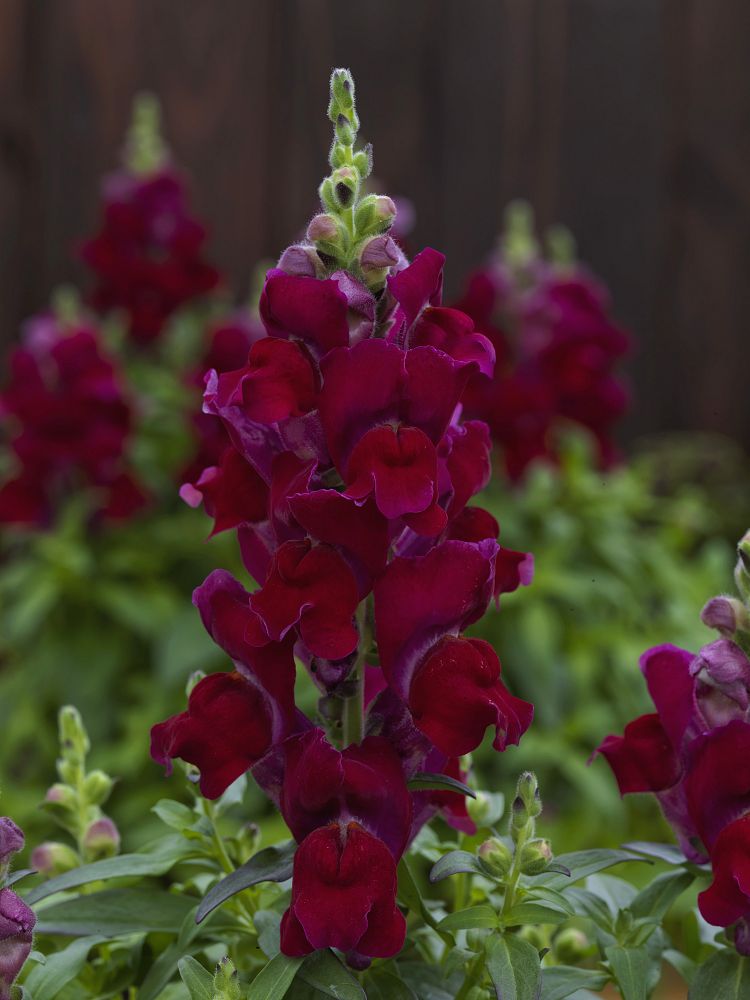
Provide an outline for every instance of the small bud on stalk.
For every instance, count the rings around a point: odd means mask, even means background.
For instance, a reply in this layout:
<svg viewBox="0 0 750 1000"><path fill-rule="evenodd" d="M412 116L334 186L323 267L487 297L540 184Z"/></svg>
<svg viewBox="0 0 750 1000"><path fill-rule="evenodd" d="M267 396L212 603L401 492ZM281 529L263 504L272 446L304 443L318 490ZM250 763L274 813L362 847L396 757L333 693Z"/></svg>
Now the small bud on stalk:
<svg viewBox="0 0 750 1000"><path fill-rule="evenodd" d="M513 859L513 855L509 848L500 840L496 838L490 838L479 847L478 854L483 866L491 876L498 878L504 877L510 869Z"/></svg>
<svg viewBox="0 0 750 1000"><path fill-rule="evenodd" d="M538 874L545 870L552 859L553 855L550 842L545 839L538 839L527 842L522 848L520 863L522 873L528 875L533 875Z"/></svg>
<svg viewBox="0 0 750 1000"><path fill-rule="evenodd" d="M69 846L62 842L44 842L33 849L31 856L31 864L34 869L49 877L61 874L76 868L81 864L81 860L75 851Z"/></svg>
<svg viewBox="0 0 750 1000"><path fill-rule="evenodd" d="M237 972L231 960L226 956L218 965L215 972L213 986L215 991L214 996L214 1000L241 1000L243 994L239 982Z"/></svg>
<svg viewBox="0 0 750 1000"><path fill-rule="evenodd" d="M120 842L120 834L114 822L107 817L102 817L91 824L84 834L83 843L84 852L87 860L92 861L114 856L118 853Z"/></svg>

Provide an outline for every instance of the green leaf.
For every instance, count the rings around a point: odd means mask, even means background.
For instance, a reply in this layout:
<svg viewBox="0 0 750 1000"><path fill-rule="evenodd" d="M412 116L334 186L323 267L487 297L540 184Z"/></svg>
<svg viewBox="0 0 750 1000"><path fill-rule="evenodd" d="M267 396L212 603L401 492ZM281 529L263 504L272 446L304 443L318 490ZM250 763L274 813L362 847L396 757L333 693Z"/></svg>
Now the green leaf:
<svg viewBox="0 0 750 1000"><path fill-rule="evenodd" d="M664 861L672 865L684 865L686 861L685 855L674 845L654 842L638 841L623 844L624 849L653 858Z"/></svg>
<svg viewBox="0 0 750 1000"><path fill-rule="evenodd" d="M454 931L464 929L495 928L498 926L498 917L493 907L487 904L481 904L457 911L448 915L439 922L438 927L439 931Z"/></svg>
<svg viewBox="0 0 750 1000"><path fill-rule="evenodd" d="M180 960L185 956L192 941L203 930L195 924L195 915L197 905L186 913L177 939L158 955L156 959L151 965L138 991L138 1000L156 1000L167 985L178 968Z"/></svg>
<svg viewBox="0 0 750 1000"><path fill-rule="evenodd" d="M455 874L466 873L485 875L478 858L469 852L461 850L456 850L443 855L430 871L429 879L432 884Z"/></svg>
<svg viewBox="0 0 750 1000"><path fill-rule="evenodd" d="M25 869L20 869L13 872L7 876L3 884L2 888L9 888L17 883L24 878L30 875L37 874L36 869L30 868Z"/></svg>
<svg viewBox="0 0 750 1000"><path fill-rule="evenodd" d="M99 934L108 937L124 934L162 931L177 933L182 925L185 915L196 903L190 896L170 894L159 890L149 891L138 889L112 889L63 901L37 910L38 921L36 927L37 933L76 936Z"/></svg>
<svg viewBox="0 0 750 1000"><path fill-rule="evenodd" d="M210 889L200 904L196 916L196 922L200 923L208 914L232 896L249 887L264 881L282 882L292 877L293 861L296 845L292 840L261 850L240 867L220 881Z"/></svg>
<svg viewBox="0 0 750 1000"><path fill-rule="evenodd" d="M647 951L645 947L625 948L619 945L613 945L605 949L605 954L609 963L624 1000L648 1000L648 984L651 962ZM709 1000L707 994L705 1000Z"/></svg>
<svg viewBox="0 0 750 1000"><path fill-rule="evenodd" d="M189 992L191 1000L213 1000L215 993L213 981L214 977L192 957L186 955L178 964L178 970L181 978Z"/></svg>
<svg viewBox="0 0 750 1000"><path fill-rule="evenodd" d="M425 903L410 866L408 859L405 855L398 863L397 872L398 886L397 891L398 899L414 913L419 913L429 926L436 928L437 924Z"/></svg>
<svg viewBox="0 0 750 1000"><path fill-rule="evenodd" d="M91 936L76 940L62 950L48 957L43 965L36 966L26 978L25 985L31 995L37 1000L53 1000L63 988L71 982L85 966L90 949L106 939L100 936Z"/></svg>
<svg viewBox="0 0 750 1000"><path fill-rule="evenodd" d="M338 958L328 948L316 952L306 958L297 975L302 980L323 994L341 1000L367 1000L365 992L352 974L346 969Z"/></svg>
<svg viewBox="0 0 750 1000"><path fill-rule="evenodd" d="M169 799L162 799L152 807L152 811L168 826L179 831L186 829L195 823L197 817L192 809L185 804Z"/></svg>
<svg viewBox="0 0 750 1000"><path fill-rule="evenodd" d="M487 967L498 1000L538 1000L541 977L540 959L537 950L528 942L514 935L492 935L485 944Z"/></svg>
<svg viewBox="0 0 750 1000"><path fill-rule="evenodd" d="M280 953L268 962L251 984L247 996L247 1000L282 1000L288 991L297 972L303 961L301 957L292 958Z"/></svg>
<svg viewBox="0 0 750 1000"><path fill-rule="evenodd" d="M253 916L253 922L258 938L259 946L268 959L273 958L280 951L280 929L281 917L277 912L270 910L258 910Z"/></svg>
<svg viewBox="0 0 750 1000"><path fill-rule="evenodd" d="M637 861L644 862L646 859L624 850L614 849L592 849L560 855L555 858L556 863L563 866L571 872L569 876L560 873L546 872L539 876L535 876L530 885L540 884L556 889L560 889L594 873L621 863Z"/></svg>
<svg viewBox="0 0 750 1000"><path fill-rule="evenodd" d="M564 1000L579 990L585 989L593 991L601 990L610 980L608 973L594 970L573 967L559 966L544 969L542 973L542 987L540 1000Z"/></svg>
<svg viewBox="0 0 750 1000"><path fill-rule="evenodd" d="M85 865L48 880L30 891L24 898L29 905L33 904L56 893L96 881L102 881L113 878L130 877L160 876L170 870L175 864L194 852L194 848L181 836L170 836L161 839L151 846L136 854L126 854Z"/></svg>
<svg viewBox="0 0 750 1000"><path fill-rule="evenodd" d="M689 986L692 982L698 967L696 963L688 957L677 950L668 948L664 951L663 956L664 960L670 964L680 975Z"/></svg>
<svg viewBox="0 0 750 1000"><path fill-rule="evenodd" d="M529 924L560 924L569 918L570 914L560 907L529 900L515 904L505 916L503 921L506 926L517 926Z"/></svg>
<svg viewBox="0 0 750 1000"><path fill-rule="evenodd" d="M659 875L631 901L629 908L635 917L651 917L661 921L674 902L693 882L695 877L693 873L684 869L676 869Z"/></svg>
<svg viewBox="0 0 750 1000"><path fill-rule="evenodd" d="M411 791L433 789L455 792L476 799L476 793L468 786L459 780L444 774L425 772L418 772L408 782L408 787Z"/></svg>
<svg viewBox="0 0 750 1000"><path fill-rule="evenodd" d="M746 1000L750 993L750 959L741 956L732 950L726 949L716 953L704 964L697 969L688 994L688 1000Z"/></svg>
<svg viewBox="0 0 750 1000"><path fill-rule="evenodd" d="M395 975L385 970L377 969L374 973L368 974L366 995L369 1000L419 1000L416 993L408 985Z"/></svg>

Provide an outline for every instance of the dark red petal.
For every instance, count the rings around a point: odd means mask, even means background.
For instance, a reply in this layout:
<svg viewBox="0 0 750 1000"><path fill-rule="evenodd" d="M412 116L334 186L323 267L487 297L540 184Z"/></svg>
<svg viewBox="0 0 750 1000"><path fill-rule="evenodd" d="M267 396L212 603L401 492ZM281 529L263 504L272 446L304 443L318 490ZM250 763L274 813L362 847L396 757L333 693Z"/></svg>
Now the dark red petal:
<svg viewBox="0 0 750 1000"><path fill-rule="evenodd" d="M597 749L607 760L615 775L621 794L640 792L658 792L669 788L677 782L681 773L681 767L666 733L657 714L648 714L635 719L626 726L622 737L613 735L608 736Z"/></svg>
<svg viewBox="0 0 750 1000"><path fill-rule="evenodd" d="M698 896L699 909L705 920L712 925L727 927L739 920L750 916L750 814L747 814L724 828L717 838L711 853L713 876L712 884Z"/></svg>
<svg viewBox="0 0 750 1000"><path fill-rule="evenodd" d="M500 680L500 663L492 647L486 641L447 636L431 648L416 669L410 688L408 702L416 724L440 750L454 758L473 751L481 743L488 725L496 727L495 748L502 751L509 743L517 744L533 719L533 706L510 695Z"/></svg>
<svg viewBox="0 0 750 1000"><path fill-rule="evenodd" d="M430 248L425 248L413 260L409 266L387 279L388 290L400 307L400 319L407 329L411 327L419 314L426 306L439 304L442 294L444 255Z"/></svg>
<svg viewBox="0 0 750 1000"><path fill-rule="evenodd" d="M290 276L279 270L272 270L268 274L259 305L260 314L269 336L280 338L295 338L305 341L319 353L324 354L336 347L348 344L349 339L348 312L348 302L346 296L339 288L338 282L333 279L322 280L303 276Z"/></svg>
<svg viewBox="0 0 750 1000"><path fill-rule="evenodd" d="M750 758L750 723L743 720L734 720L695 739L689 746L689 761L686 779L688 810L701 839L713 855L713 844L723 827L750 809L750 770L745 764Z"/></svg>
<svg viewBox="0 0 750 1000"><path fill-rule="evenodd" d="M257 472L232 446L225 448L219 467L206 468L194 484L185 484L180 491L181 497L191 506L196 506L203 500L207 514L215 519L212 535L235 527L244 522L256 523L267 518L269 491L265 482Z"/></svg>
<svg viewBox="0 0 750 1000"><path fill-rule="evenodd" d="M283 420L291 416L300 416L315 408L317 397L317 377L309 357L299 344L268 337L256 342L250 350L248 361L238 385L243 409L249 419L262 423L271 423Z"/></svg>
<svg viewBox="0 0 750 1000"><path fill-rule="evenodd" d="M661 723L674 749L678 754L686 741L700 732L703 727L695 698L695 683L689 669L694 657L692 653L670 644L665 644L648 650L641 656L640 667L646 679L649 692L659 715Z"/></svg>
<svg viewBox="0 0 750 1000"><path fill-rule="evenodd" d="M354 556L365 569L371 578L381 574L386 564L389 541L387 520L378 510L373 499L361 504L333 490L317 490L292 496L288 502L295 518L310 535L319 541L335 546Z"/></svg>
<svg viewBox="0 0 750 1000"><path fill-rule="evenodd" d="M171 758L178 757L195 765L201 772L200 789L207 798L217 798L234 781L266 753L272 742L272 720L267 700L263 693L237 672L208 675L199 682L190 695L187 711L154 726L151 732L151 757L171 770Z"/></svg>
<svg viewBox="0 0 750 1000"><path fill-rule="evenodd" d="M353 450L346 467L347 496L361 500L374 493L377 507L386 518L395 519L407 514L424 511L435 503L437 492L437 453L430 439L417 428L382 425L367 432L359 441Z"/></svg>

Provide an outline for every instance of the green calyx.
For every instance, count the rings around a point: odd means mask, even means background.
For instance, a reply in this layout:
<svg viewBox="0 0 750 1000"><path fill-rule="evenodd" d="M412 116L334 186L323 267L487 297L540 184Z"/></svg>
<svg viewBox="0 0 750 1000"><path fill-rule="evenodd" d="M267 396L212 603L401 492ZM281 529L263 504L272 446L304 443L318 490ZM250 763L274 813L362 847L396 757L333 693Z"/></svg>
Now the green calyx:
<svg viewBox="0 0 750 1000"><path fill-rule="evenodd" d="M315 216L308 227L307 235L328 273L341 269L348 270L375 291L383 287L391 261L389 255L395 253L385 241L372 242L388 232L395 218L396 210L393 201L385 196L372 194L362 195L362 184L372 171L372 151L369 145L359 150L355 149L359 127L359 119L356 112L354 79L348 69L335 69L331 77L328 116L333 124L334 135L329 157L331 171L318 188L324 213Z"/></svg>
<svg viewBox="0 0 750 1000"><path fill-rule="evenodd" d="M168 159L168 149L161 135L161 109L158 99L152 93L142 92L134 98L131 122L127 135L123 160L130 173L142 176L154 173L164 167Z"/></svg>

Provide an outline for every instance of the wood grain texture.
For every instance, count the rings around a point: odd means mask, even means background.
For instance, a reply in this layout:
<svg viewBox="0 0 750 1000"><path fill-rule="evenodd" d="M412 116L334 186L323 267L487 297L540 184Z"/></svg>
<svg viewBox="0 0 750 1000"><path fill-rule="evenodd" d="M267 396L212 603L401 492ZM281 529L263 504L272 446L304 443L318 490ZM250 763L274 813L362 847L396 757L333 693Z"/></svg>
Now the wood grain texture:
<svg viewBox="0 0 750 1000"><path fill-rule="evenodd" d="M357 81L364 136L375 145L375 172L385 190L410 197L419 209L414 245L433 244L448 252L447 288L457 292L463 275L491 250L506 201L519 195L531 200L543 225L561 220L575 231L582 254L609 283L619 316L639 337L640 349L631 367L638 400L626 431L703 427L734 433L750 444L750 399L745 346L750 304L750 7L745 0L385 0L375 3L307 0L2 0L0 18L0 343L12 341L24 316L42 306L60 280L85 280L71 248L96 224L99 177L116 165L134 91L151 88L163 101L166 133L177 160L189 171L196 208L211 226L213 255L241 296L258 258L275 256L315 211L315 189L325 171L330 129L324 115L328 74L334 65L351 65Z"/></svg>

